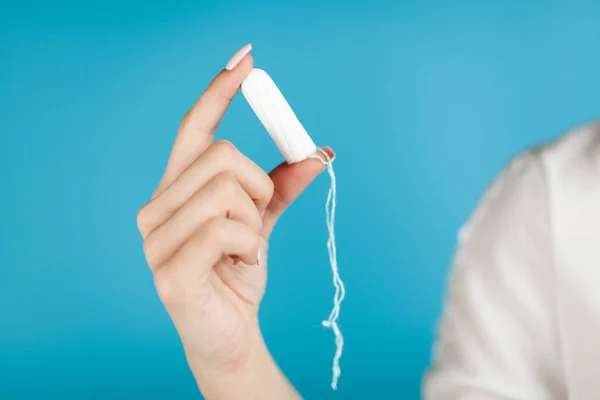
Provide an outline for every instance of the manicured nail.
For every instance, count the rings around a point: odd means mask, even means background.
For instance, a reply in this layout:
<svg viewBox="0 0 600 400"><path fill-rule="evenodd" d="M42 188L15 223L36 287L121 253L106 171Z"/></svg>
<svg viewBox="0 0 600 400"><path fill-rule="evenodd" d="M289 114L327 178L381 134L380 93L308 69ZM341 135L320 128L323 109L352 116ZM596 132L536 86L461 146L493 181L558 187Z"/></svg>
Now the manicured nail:
<svg viewBox="0 0 600 400"><path fill-rule="evenodd" d="M229 61L226 66L226 70L231 70L235 68L239 63L252 49L252 45L251 44L247 44L244 46L235 53Z"/></svg>
<svg viewBox="0 0 600 400"><path fill-rule="evenodd" d="M257 265L260 265L261 261L261 249L259 248L257 252Z"/></svg>
<svg viewBox="0 0 600 400"><path fill-rule="evenodd" d="M336 157L336 153L328 146L324 146L323 149L329 156L330 157L330 161L332 162L334 161Z"/></svg>

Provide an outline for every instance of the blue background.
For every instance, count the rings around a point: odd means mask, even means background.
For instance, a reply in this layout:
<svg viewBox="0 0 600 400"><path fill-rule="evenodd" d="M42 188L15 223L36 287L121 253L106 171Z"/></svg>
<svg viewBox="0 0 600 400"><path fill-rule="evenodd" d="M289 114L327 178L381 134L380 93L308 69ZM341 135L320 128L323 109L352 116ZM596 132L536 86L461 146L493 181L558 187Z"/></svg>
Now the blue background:
<svg viewBox="0 0 600 400"><path fill-rule="evenodd" d="M596 1L394 1L220 1L154 2L132 1L52 2L0 2L0 398L116 399L121 398L199 398L175 331L154 292L136 227L136 211L148 198L161 176L180 118L233 53L246 42L253 42L256 64L272 75L317 143L334 147L339 185L338 232L339 261L348 292L340 320L346 339L339 393L329 389L333 336L319 324L329 313L333 291L325 244L324 201L329 182L323 174L284 215L271 241L269 288L260 314L267 342L283 370L308 399L418 399L422 375L427 365L457 231L492 177L517 153L596 117L600 100L600 3ZM229 139L267 170L282 159L243 98L237 96L217 135Z"/></svg>

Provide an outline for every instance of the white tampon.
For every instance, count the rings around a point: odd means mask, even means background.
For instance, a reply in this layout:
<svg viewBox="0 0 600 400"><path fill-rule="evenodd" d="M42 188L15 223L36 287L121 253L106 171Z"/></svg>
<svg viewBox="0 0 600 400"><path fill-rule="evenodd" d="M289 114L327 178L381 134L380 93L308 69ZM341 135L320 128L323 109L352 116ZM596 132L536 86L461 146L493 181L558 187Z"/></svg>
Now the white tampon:
<svg viewBox="0 0 600 400"><path fill-rule="evenodd" d="M281 153L289 164L296 163L315 155L317 151L317 147L302 125L276 85L267 73L254 67L241 85L242 93L272 138Z"/></svg>
<svg viewBox="0 0 600 400"><path fill-rule="evenodd" d="M257 116L272 138L288 164L296 163L309 158L316 158L324 164L330 176L331 184L326 203L326 219L329 236L327 245L335 290L332 310L327 320L322 325L333 330L335 337L336 352L334 356L332 370L333 374L331 386L336 391L341 371L339 364L344 345L343 337L337 321L339 317L341 304L345 296L345 288L340 276L338 269L334 227L336 204L336 179L332 164L332 160L326 152L316 146L273 81L265 71L253 68L242 84L242 92Z"/></svg>

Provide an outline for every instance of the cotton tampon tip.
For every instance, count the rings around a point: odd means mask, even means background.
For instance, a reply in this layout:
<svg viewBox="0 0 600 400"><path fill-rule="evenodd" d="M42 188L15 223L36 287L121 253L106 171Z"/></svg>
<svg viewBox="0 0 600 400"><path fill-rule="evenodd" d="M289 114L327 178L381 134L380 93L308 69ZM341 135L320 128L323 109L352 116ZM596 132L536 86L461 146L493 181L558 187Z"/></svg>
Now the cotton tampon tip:
<svg viewBox="0 0 600 400"><path fill-rule="evenodd" d="M231 70L235 68L239 63L252 49L252 44L249 43L244 46L235 53L231 58L226 65L225 69L227 70Z"/></svg>

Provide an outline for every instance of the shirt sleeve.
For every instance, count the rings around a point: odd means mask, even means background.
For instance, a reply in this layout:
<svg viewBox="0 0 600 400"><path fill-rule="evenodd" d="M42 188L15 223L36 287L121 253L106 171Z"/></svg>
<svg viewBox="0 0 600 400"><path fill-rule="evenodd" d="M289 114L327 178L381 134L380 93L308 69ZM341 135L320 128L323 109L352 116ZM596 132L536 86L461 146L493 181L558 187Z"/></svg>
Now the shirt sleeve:
<svg viewBox="0 0 600 400"><path fill-rule="evenodd" d="M555 286L550 199L543 164L539 153L531 152L520 156L496 178L459 235L459 241L452 268L444 312L438 328L438 337L434 347L432 364L424 379L424 398L429 400L506 399L566 399L563 386L555 302Z"/></svg>

